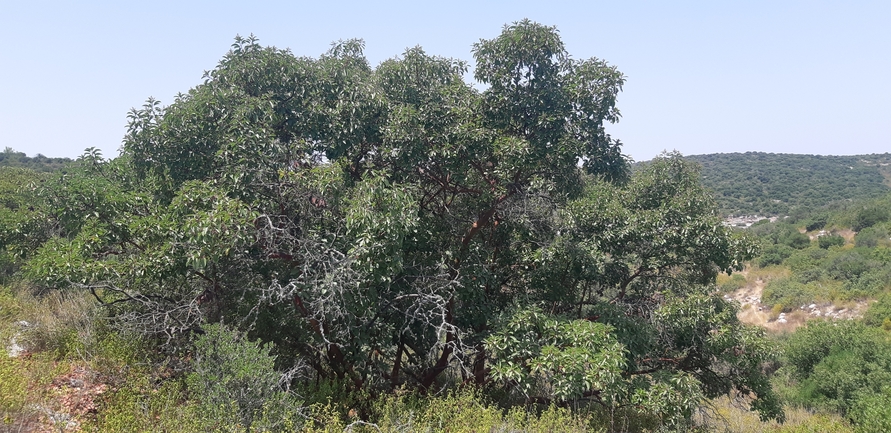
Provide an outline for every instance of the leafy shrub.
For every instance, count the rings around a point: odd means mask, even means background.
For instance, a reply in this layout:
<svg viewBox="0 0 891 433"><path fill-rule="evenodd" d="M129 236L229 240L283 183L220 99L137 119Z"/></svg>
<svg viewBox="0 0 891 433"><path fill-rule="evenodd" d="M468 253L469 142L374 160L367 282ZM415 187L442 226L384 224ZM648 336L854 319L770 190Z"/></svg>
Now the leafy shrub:
<svg viewBox="0 0 891 433"><path fill-rule="evenodd" d="M588 392L599 389L616 390L624 362L625 347L618 342L610 325L584 320L569 321L549 316L536 307L516 312L504 322L503 328L486 339L485 343L492 359L492 376L496 383L502 383L525 396L543 395L556 401L563 401L581 398ZM611 400L612 396L608 394L603 398Z"/></svg>
<svg viewBox="0 0 891 433"><path fill-rule="evenodd" d="M881 263L886 264L891 263L891 248L884 246L878 246L872 250L871 258Z"/></svg>
<svg viewBox="0 0 891 433"><path fill-rule="evenodd" d="M869 259L868 255L864 255L862 251L854 250L843 251L830 258L826 263L827 272L833 278L839 280L847 280L851 281L857 279L860 275L876 266L878 264Z"/></svg>
<svg viewBox="0 0 891 433"><path fill-rule="evenodd" d="M888 208L879 204L873 204L861 208L856 214L853 226L853 230L858 232L864 229L872 226L878 223L888 221L891 217L891 213Z"/></svg>
<svg viewBox="0 0 891 433"><path fill-rule="evenodd" d="M835 234L831 234L818 237L818 244L820 248L824 249L828 249L834 246L842 246L845 244L845 240L842 236Z"/></svg>
<svg viewBox="0 0 891 433"><path fill-rule="evenodd" d="M822 267L818 266L814 266L808 268L802 269L794 273L794 276L797 281L803 284L806 284L811 282L820 281L827 277L827 272Z"/></svg>
<svg viewBox="0 0 891 433"><path fill-rule="evenodd" d="M823 261L829 256L829 252L826 249L812 248L796 251L784 262L793 272L797 273L810 268L818 267L823 268Z"/></svg>
<svg viewBox="0 0 891 433"><path fill-rule="evenodd" d="M790 232L782 239L782 243L792 248L797 249L802 249L807 248L810 244L810 239L808 235L801 233L796 230Z"/></svg>
<svg viewBox="0 0 891 433"><path fill-rule="evenodd" d="M763 268L772 265L777 265L782 264L785 259L791 256L794 250L790 246L779 244L771 245L765 248L758 260L758 265Z"/></svg>
<svg viewBox="0 0 891 433"><path fill-rule="evenodd" d="M597 419L588 414L574 413L567 409L550 406L538 413L517 407L506 411L493 404L480 394L472 391L464 391L435 397L421 397L415 394L399 397L389 397L379 402L376 412L380 414L376 423L377 428L370 431L395 432L417 431L434 432L479 432L486 431L559 432L576 432L595 431L606 422ZM312 417L317 418L315 411ZM341 427L337 432L344 431Z"/></svg>
<svg viewBox="0 0 891 433"><path fill-rule="evenodd" d="M885 293L877 298L876 302L872 303L864 314L862 319L865 324L869 326L876 327L882 326L884 321L887 319L891 319L891 293Z"/></svg>
<svg viewBox="0 0 891 433"><path fill-rule="evenodd" d="M855 401L850 411L850 417L857 425L857 433L886 433L891 431L891 387L885 387L881 393L867 394L862 396Z"/></svg>
<svg viewBox="0 0 891 433"><path fill-rule="evenodd" d="M805 226L806 231L810 231L819 230L825 227L829 217L827 213L823 212L812 216L806 221Z"/></svg>
<svg viewBox="0 0 891 433"><path fill-rule="evenodd" d="M773 306L782 305L781 311L788 311L801 305L806 305L818 300L823 300L831 298L830 286L817 281L804 284L792 278L781 278L768 282L762 293L762 302L767 305Z"/></svg>
<svg viewBox="0 0 891 433"><path fill-rule="evenodd" d="M889 232L883 227L877 227L869 227L862 230L855 236L855 245L858 247L874 248L881 244L886 245L888 244Z"/></svg>
<svg viewBox="0 0 891 433"><path fill-rule="evenodd" d="M844 415L850 410L855 400L865 395L881 393L883 386L891 382L891 344L882 331L867 327L858 321L810 323L790 336L785 345L785 359L799 385L800 402L813 407L824 406L838 410Z"/></svg>
<svg viewBox="0 0 891 433"><path fill-rule="evenodd" d="M283 375L274 369L274 359L260 343L248 341L246 336L236 331L230 330L221 325L214 324L205 327L205 333L195 343L195 358L192 366L194 371L187 378L188 389L191 395L200 400L202 412L213 415L225 425L238 425L257 428L254 422L262 418L270 419L269 412L285 412L293 402L291 396L282 389ZM260 425L261 429L270 427Z"/></svg>
<svg viewBox="0 0 891 433"><path fill-rule="evenodd" d="M844 291L846 296L854 298L862 298L873 297L885 290L891 287L891 266L883 267L872 267L859 275L855 279L845 281L844 286Z"/></svg>

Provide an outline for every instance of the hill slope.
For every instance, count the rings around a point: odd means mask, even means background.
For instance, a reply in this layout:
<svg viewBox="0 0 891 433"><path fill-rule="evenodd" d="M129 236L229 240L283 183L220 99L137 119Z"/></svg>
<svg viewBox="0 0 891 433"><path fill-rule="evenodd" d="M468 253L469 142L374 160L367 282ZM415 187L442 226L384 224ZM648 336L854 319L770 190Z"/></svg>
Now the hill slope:
<svg viewBox="0 0 891 433"><path fill-rule="evenodd" d="M34 157L27 157L25 153L16 151L10 147L6 147L0 154L0 167L14 167L25 168L40 172L50 172L58 170L71 163L73 161L68 158L55 158L49 157L39 154Z"/></svg>
<svg viewBox="0 0 891 433"><path fill-rule="evenodd" d="M891 191L891 153L847 156L780 154L756 152L738 153L695 155L685 157L702 165L703 183L713 190L722 212L726 215L758 214L763 215L784 215L803 208L817 208L836 201L875 198Z"/></svg>

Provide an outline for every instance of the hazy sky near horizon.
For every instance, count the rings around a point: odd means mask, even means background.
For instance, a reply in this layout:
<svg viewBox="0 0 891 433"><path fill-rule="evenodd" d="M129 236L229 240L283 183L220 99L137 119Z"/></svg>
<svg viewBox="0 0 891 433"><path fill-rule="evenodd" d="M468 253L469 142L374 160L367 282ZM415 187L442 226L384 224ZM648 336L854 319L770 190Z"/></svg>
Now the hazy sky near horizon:
<svg viewBox="0 0 891 433"><path fill-rule="evenodd" d="M623 151L637 161L647 160L664 150L677 150L685 154L757 151L780 153L859 154L891 152L891 1L619 1L541 1L359 2L243 1L61 2L0 0L0 145L35 155L76 157L87 147L99 147L107 157L116 155L126 128L126 113L152 96L166 104L202 81L203 71L212 69L228 50L236 35L257 35L261 44L290 49L295 55L317 57L338 39L364 38L367 58L373 66L418 44L431 54L472 61L472 43L497 36L504 25L525 18L557 27L570 54L576 58L599 57L618 67L628 79L617 103L623 119L607 130L624 143Z"/></svg>

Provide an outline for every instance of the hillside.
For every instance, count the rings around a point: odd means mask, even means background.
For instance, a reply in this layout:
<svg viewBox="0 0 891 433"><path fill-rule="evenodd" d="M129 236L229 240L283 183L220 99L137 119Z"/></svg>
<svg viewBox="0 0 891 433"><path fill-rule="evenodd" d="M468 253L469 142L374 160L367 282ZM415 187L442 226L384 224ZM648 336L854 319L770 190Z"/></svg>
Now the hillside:
<svg viewBox="0 0 891 433"><path fill-rule="evenodd" d="M703 183L714 192L722 213L726 215L783 215L792 213L803 208L815 209L833 202L874 198L891 191L891 153L847 156L779 154L756 152L695 155L684 157L702 165Z"/></svg>
<svg viewBox="0 0 891 433"><path fill-rule="evenodd" d="M7 146L0 154L0 167L12 167L25 168L40 172L51 172L62 168L72 162L72 159L61 157L47 157L38 153L35 157L29 157L23 152L19 152Z"/></svg>

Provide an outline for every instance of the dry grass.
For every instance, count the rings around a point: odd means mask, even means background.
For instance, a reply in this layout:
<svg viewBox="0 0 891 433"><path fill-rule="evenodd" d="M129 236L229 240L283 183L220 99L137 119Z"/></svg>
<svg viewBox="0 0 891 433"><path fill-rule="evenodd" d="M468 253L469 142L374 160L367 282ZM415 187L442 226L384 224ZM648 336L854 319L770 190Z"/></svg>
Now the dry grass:
<svg viewBox="0 0 891 433"><path fill-rule="evenodd" d="M51 352L60 358L71 353L77 354L82 360L89 356L85 353L79 353L96 341L96 324L98 308L94 300L85 293L54 291L42 294L20 287L16 292L20 307L19 317L28 323L27 331L22 334L23 341L29 351Z"/></svg>
<svg viewBox="0 0 891 433"><path fill-rule="evenodd" d="M791 270L787 267L779 265L772 265L764 268L758 267L749 267L746 271L746 276L748 281L763 281L765 284L771 280L781 278L785 278L791 276Z"/></svg>
<svg viewBox="0 0 891 433"><path fill-rule="evenodd" d="M854 432L853 428L841 417L835 414L815 413L801 408L785 407L786 420L782 424L775 421L764 422L759 419L758 414L750 411L741 404L734 402L729 397L721 397L711 401L710 408L698 417L698 422L711 432L732 433L766 432L785 433L811 432L830 433Z"/></svg>

